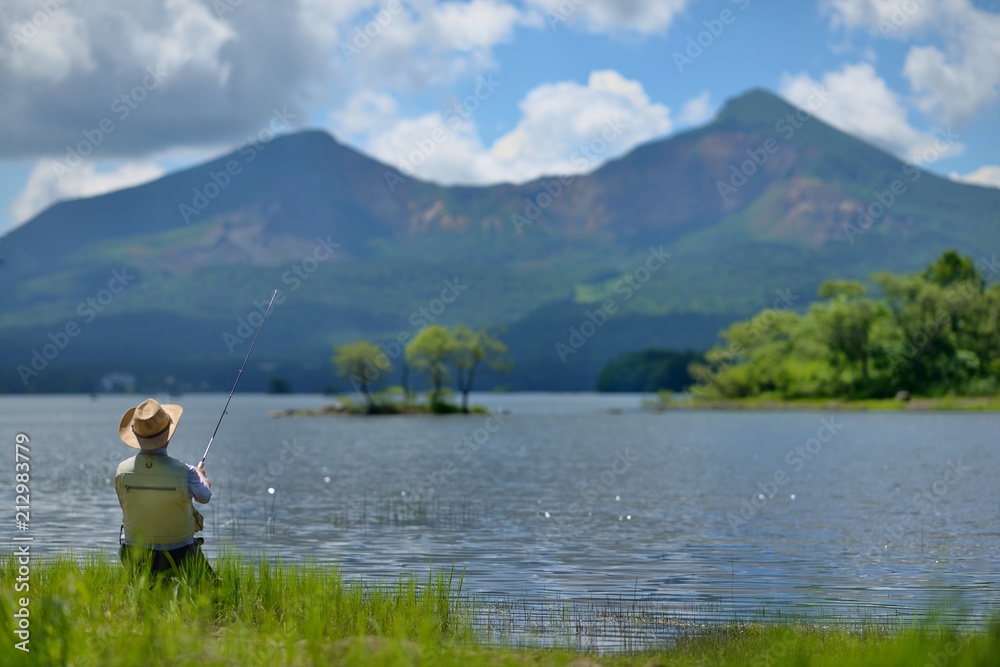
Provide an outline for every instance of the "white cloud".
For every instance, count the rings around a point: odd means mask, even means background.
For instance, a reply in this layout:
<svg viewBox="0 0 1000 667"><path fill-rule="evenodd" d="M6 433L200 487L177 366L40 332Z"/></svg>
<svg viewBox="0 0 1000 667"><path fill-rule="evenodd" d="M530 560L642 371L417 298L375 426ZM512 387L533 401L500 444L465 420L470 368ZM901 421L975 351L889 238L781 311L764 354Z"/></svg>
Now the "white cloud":
<svg viewBox="0 0 1000 667"><path fill-rule="evenodd" d="M234 29L198 0L172 0L166 3L138 0L125 6L112 0L93 0L87 3L71 4L54 0L49 3L15 0L19 8L10 13L33 17L31 21L14 20L9 23L0 15L0 26L8 26L6 32L24 36L24 41L5 39L0 45L6 66L0 66L20 82L58 83L71 75L105 77L119 75L129 69L142 70L145 66L158 64L173 72L190 65L219 74L227 68L220 52L223 46L237 37ZM100 65L114 64L116 72L99 72ZM29 24L37 26L33 34L28 34ZM42 22L40 15L49 17Z"/></svg>
<svg viewBox="0 0 1000 667"><path fill-rule="evenodd" d="M303 120L309 115L302 109L339 105L362 90L398 95L453 83L495 69L494 47L513 39L518 26L539 26L537 12L511 0L301 0L267 3L197 0L90 0L80 3L51 0L54 9L24 42L0 41L0 159L53 157L63 153L106 118L115 122L115 129L95 152L95 159L133 158L177 147L230 147L268 121L274 108L288 108ZM161 84L126 118L117 117L112 103L141 83L149 67L167 72ZM0 35L13 34L41 6L37 0L0 1ZM654 3L627 2L619 11L655 20ZM592 0L593 11L618 5Z"/></svg>
<svg viewBox="0 0 1000 667"><path fill-rule="evenodd" d="M819 82L805 74L783 75L780 84L780 93L792 103L804 108L816 89L825 91L826 101L812 110L815 115L834 126L908 160L917 160L938 141L934 134L921 132L909 123L906 109L896 93L891 91L869 62L845 66L839 71L826 73ZM951 139L946 149L934 149L938 158L959 153L964 146Z"/></svg>
<svg viewBox="0 0 1000 667"><path fill-rule="evenodd" d="M34 166L24 189L11 203L9 212L17 224L26 221L57 201L81 197L89 197L140 184L156 179L164 174L164 170L152 161L138 161L99 166L93 163L84 163L59 177L50 160L41 160Z"/></svg>
<svg viewBox="0 0 1000 667"><path fill-rule="evenodd" d="M884 36L907 35L923 28L935 20L939 8L943 3L939 0L913 0L905 3L900 0L822 0L821 8L830 15L834 25L841 26L851 29L864 28Z"/></svg>
<svg viewBox="0 0 1000 667"><path fill-rule="evenodd" d="M115 122L115 129L94 154L99 159L138 156L176 146L231 145L266 121L274 107L295 107L306 81L328 75L331 44L314 42L304 22L305 6L291 3L212 3L199 0L97 0L43 3L18 1L18 9L0 11L0 115L0 158L34 158L57 155L104 119ZM25 44L6 39L19 25L18 11L30 16L44 5L54 7L49 20ZM114 101L138 89L150 68L166 73L155 90L140 91L144 100L125 117L114 109Z"/></svg>
<svg viewBox="0 0 1000 667"><path fill-rule="evenodd" d="M341 110L337 112L333 118L335 131L342 133L348 136L365 134L370 130L383 127L396 117L398 109L397 101L392 95L371 90L362 90L350 98Z"/></svg>
<svg viewBox="0 0 1000 667"><path fill-rule="evenodd" d="M933 46L913 47L907 55L904 71L913 89L919 96L918 104L922 110L943 121L964 125L994 103L1000 94L1000 15L970 9L962 18L962 24L954 30L961 36L951 42L948 54Z"/></svg>
<svg viewBox="0 0 1000 667"><path fill-rule="evenodd" d="M1000 166L994 165L986 165L966 175L960 175L954 172L949 175L953 180L989 187L1000 188Z"/></svg>
<svg viewBox="0 0 1000 667"><path fill-rule="evenodd" d="M704 91L698 96L687 101L682 108L678 118L679 123L687 125L699 125L709 120L713 115L715 111L710 102L710 92Z"/></svg>
<svg viewBox="0 0 1000 667"><path fill-rule="evenodd" d="M299 12L298 28L302 31L310 44L322 45L331 48L340 38L348 36L347 24L361 13L367 11L367 15L362 17L364 23L372 19L390 3L377 0L298 0Z"/></svg>
<svg viewBox="0 0 1000 667"><path fill-rule="evenodd" d="M862 28L888 39L913 41L920 38L924 43L911 46L906 57L903 72L916 96L919 108L941 122L964 125L994 103L1000 94L1000 14L978 8L968 0L912 0L906 3L895 0L825 0L823 5L831 16L833 23L850 29ZM941 43L928 43L932 39Z"/></svg>
<svg viewBox="0 0 1000 667"><path fill-rule="evenodd" d="M562 24L581 25L589 31L597 33L629 31L644 34L655 34L664 32L668 29L674 18L686 8L691 0L527 0L527 4L543 14L543 21L557 30Z"/></svg>
<svg viewBox="0 0 1000 667"><path fill-rule="evenodd" d="M505 3L492 0L473 0L468 3L443 3L435 7L428 17L439 35L444 38L443 44L448 50L467 51L484 48L490 48L496 44L510 39L513 28L520 18L520 12L512 6Z"/></svg>
<svg viewBox="0 0 1000 667"><path fill-rule="evenodd" d="M442 184L475 183L480 180L479 175L490 172L492 167L488 155L475 131L475 126L468 122L461 122L460 117L448 115L448 121L436 112L415 118L399 119L392 125L372 138L367 149L373 156L397 168L405 174L424 180L431 180Z"/></svg>
<svg viewBox="0 0 1000 667"><path fill-rule="evenodd" d="M210 12L209 7L194 0L174 0L164 5L166 15L163 19L164 27L135 20L128 14L118 15L120 40L125 45L124 52L148 65L155 64L172 73L185 70L189 73L199 71L216 80L220 86L224 86L231 72L232 64L225 59L222 52L225 45L238 37L232 26Z"/></svg>
<svg viewBox="0 0 1000 667"><path fill-rule="evenodd" d="M610 135L609 125L614 125L616 134L607 144L596 163L601 163L623 154L636 145L669 131L672 126L667 107L650 102L640 82L627 80L614 70L592 71L586 87L570 82L541 85L532 90L521 103L522 118L514 130L496 140L490 152L500 170L512 181L525 181L547 173L574 173L593 169L597 164L589 159L586 166L575 156L592 142L599 146L605 134Z"/></svg>
<svg viewBox="0 0 1000 667"><path fill-rule="evenodd" d="M351 80L357 89L391 87L397 90L419 90L429 86L450 83L461 77L495 68L492 48L513 38L514 28L526 22L526 17L514 6L500 0L476 0L466 3L417 0L403 5L376 29L367 15L361 17L337 48L339 57L334 60L345 79ZM368 27L373 36L358 31L358 27Z"/></svg>
<svg viewBox="0 0 1000 667"><path fill-rule="evenodd" d="M4 37L0 44L0 69L5 67L18 78L53 84L63 81L75 70L86 73L94 70L95 66L91 53L88 27L82 19L65 10L58 3L44 9L31 0L11 0L0 12L0 24Z"/></svg>
<svg viewBox="0 0 1000 667"><path fill-rule="evenodd" d="M482 184L502 182L524 182L543 175L587 172L647 141L667 133L672 126L668 107L650 101L641 84L624 78L618 72L605 70L592 72L586 85L570 82L543 84L530 91L520 104L522 115L516 127L487 147L479 139L474 122L476 113L469 103L475 96L467 97L460 105L441 114L435 113L389 121L381 130L365 127L367 142L357 132L352 137L372 156L419 178L446 184ZM366 100L352 101L332 121L335 132L347 132L349 128L358 129L356 107ZM487 79L481 79L476 88L483 100L476 98L475 105L489 103Z"/></svg>

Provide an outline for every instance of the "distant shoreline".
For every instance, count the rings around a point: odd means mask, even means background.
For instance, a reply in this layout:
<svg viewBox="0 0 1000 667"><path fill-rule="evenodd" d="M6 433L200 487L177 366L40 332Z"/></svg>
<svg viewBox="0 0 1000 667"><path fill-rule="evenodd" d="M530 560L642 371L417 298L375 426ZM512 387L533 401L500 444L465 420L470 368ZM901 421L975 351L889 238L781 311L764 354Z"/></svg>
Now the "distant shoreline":
<svg viewBox="0 0 1000 667"><path fill-rule="evenodd" d="M274 418L295 417L318 417L339 415L356 416L426 415L475 414L485 414L489 411L485 407L477 405L470 405L467 413L463 413L459 406L447 404L447 409L436 411L425 405L380 405L377 410L370 412L363 406L344 404L333 404L316 409L292 408L270 411L269 416Z"/></svg>
<svg viewBox="0 0 1000 667"><path fill-rule="evenodd" d="M768 398L722 399L714 400L705 399L690 401L670 400L649 402L645 406L654 411L683 410L804 411L813 410L872 411L1000 411L1000 395L987 397L962 397L914 398L904 401L893 398L849 400L829 399L810 399L780 400Z"/></svg>

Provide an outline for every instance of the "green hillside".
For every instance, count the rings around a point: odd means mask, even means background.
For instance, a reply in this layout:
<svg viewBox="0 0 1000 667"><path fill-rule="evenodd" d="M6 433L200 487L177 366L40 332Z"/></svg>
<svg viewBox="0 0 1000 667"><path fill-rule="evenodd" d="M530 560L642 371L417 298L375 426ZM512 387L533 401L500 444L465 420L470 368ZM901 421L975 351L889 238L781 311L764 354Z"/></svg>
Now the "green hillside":
<svg viewBox="0 0 1000 667"><path fill-rule="evenodd" d="M141 388L225 389L246 348L231 337L274 288L282 294L244 382L248 389L265 389L269 377L281 376L297 390L317 390L336 383L329 366L332 345L356 339L387 340L418 329L450 280L466 287L433 318L445 324L504 325L515 366L509 374L482 380L518 389L593 389L600 367L617 354L649 348L708 349L724 325L771 305L780 294L803 310L826 278L863 279L876 271L914 272L949 247L977 258L1000 243L1000 191L943 180L809 117L791 127L786 118L798 110L763 90L732 100L704 127L643 146L587 175L488 187L443 187L408 178L315 130L284 136L135 188L55 205L0 240L0 288L6 294L0 314L0 391L90 390L108 372L134 374ZM608 299L615 311L575 354L559 355L557 345ZM894 198L865 228L858 226L858 213L890 195ZM22 382L37 350L45 368ZM59 345L67 326L78 332Z"/></svg>

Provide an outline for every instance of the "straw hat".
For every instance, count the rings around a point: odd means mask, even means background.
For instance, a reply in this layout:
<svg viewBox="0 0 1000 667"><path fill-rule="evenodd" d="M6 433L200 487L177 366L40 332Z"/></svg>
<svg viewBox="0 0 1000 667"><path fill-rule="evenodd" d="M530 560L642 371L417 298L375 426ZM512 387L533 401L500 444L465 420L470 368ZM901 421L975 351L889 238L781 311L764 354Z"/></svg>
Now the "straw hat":
<svg viewBox="0 0 1000 667"><path fill-rule="evenodd" d="M180 405L168 404L162 405L150 397L137 406L126 411L122 418L119 429L119 435L122 441L130 447L145 450L152 450L166 445L173 435L183 410Z"/></svg>

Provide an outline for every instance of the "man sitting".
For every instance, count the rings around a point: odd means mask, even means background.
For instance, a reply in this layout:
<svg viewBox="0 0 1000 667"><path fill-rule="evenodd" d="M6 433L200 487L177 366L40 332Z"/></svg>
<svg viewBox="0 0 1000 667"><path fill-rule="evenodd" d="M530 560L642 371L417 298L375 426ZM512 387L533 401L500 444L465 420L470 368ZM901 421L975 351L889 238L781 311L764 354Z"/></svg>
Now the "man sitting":
<svg viewBox="0 0 1000 667"><path fill-rule="evenodd" d="M115 480L116 489L123 516L120 557L124 564L145 568L154 573L203 568L215 576L201 550L202 538L195 538L195 533L203 529L203 518L193 505L193 500L205 505L211 498L210 482L202 468L191 466L169 456L167 449L183 410L180 405L161 404L150 398L125 412L119 427L119 435L124 444L142 451L118 465Z"/></svg>

